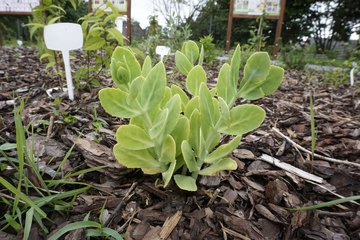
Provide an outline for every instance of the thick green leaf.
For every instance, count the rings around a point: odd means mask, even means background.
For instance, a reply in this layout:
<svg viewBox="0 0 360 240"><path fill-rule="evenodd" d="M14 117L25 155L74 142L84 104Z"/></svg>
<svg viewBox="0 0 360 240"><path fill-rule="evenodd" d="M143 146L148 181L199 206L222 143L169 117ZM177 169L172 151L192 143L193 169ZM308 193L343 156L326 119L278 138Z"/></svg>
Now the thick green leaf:
<svg viewBox="0 0 360 240"><path fill-rule="evenodd" d="M100 102L105 111L111 115L116 117L125 118L129 118L134 117L140 114L141 112L127 104L126 98L127 100L128 95L127 93L119 89L111 88L107 88L99 91L99 96Z"/></svg>
<svg viewBox="0 0 360 240"><path fill-rule="evenodd" d="M83 49L87 51L93 50L97 50L102 48L106 43L104 39L100 37L91 37L86 40L84 44Z"/></svg>
<svg viewBox="0 0 360 240"><path fill-rule="evenodd" d="M180 116L174 129L171 134L175 142L176 146L176 155L177 157L180 153L181 155L181 145L182 141L187 140L189 139L190 131L190 124L188 118L184 117L185 116Z"/></svg>
<svg viewBox="0 0 360 240"><path fill-rule="evenodd" d="M268 76L262 81L251 83L253 84L244 85L244 86L240 91L240 97L250 100L255 100L271 94L276 91L276 90L280 85L284 75L284 71L282 68L275 66L271 66L270 69Z"/></svg>
<svg viewBox="0 0 360 240"><path fill-rule="evenodd" d="M175 85L172 85L171 88L172 95L174 95L178 94L180 96L181 100L181 105L182 107L181 106L183 113L185 110L185 108L189 101L189 98L183 90L179 87Z"/></svg>
<svg viewBox="0 0 360 240"><path fill-rule="evenodd" d="M112 77L116 85L126 84L128 82L127 81L131 81L141 75L141 68L139 63L133 54L129 49L122 47L117 47L114 51L112 55L111 67L111 71ZM128 79L123 79L119 76L117 75L118 69L121 65L127 72Z"/></svg>
<svg viewBox="0 0 360 240"><path fill-rule="evenodd" d="M167 121L166 121L164 130L163 134L165 134L166 135L171 133L174 129L180 116L181 108L181 100L179 95L177 94L170 98L165 108L169 110Z"/></svg>
<svg viewBox="0 0 360 240"><path fill-rule="evenodd" d="M161 172L159 162L155 160L153 156L150 153L148 149L138 150L130 150L126 148L125 148L120 144L116 144L113 149L114 155L115 157L120 163L128 168L135 168L152 169L156 169L158 173Z"/></svg>
<svg viewBox="0 0 360 240"><path fill-rule="evenodd" d="M154 142L146 132L141 128L135 125L124 125L119 127L116 133L116 139L118 143L119 144L124 148L126 148L132 150L139 150L154 147Z"/></svg>
<svg viewBox="0 0 360 240"><path fill-rule="evenodd" d="M232 104L235 100L236 94L236 89L232 81L231 76L231 66L225 63L221 68L219 73L217 85L216 85L218 96L219 96L224 99L227 104L228 105Z"/></svg>
<svg viewBox="0 0 360 240"><path fill-rule="evenodd" d="M204 70L201 66L197 65L191 69L187 76L186 83L186 87L189 92L194 96L199 95L200 87L201 83L206 83L206 74Z"/></svg>
<svg viewBox="0 0 360 240"><path fill-rule="evenodd" d="M154 122L152 127L151 127L149 131L149 136L150 134L151 139L153 139L157 138L160 134L164 132L165 127L169 113L169 110L167 109L163 109L157 117Z"/></svg>
<svg viewBox="0 0 360 240"><path fill-rule="evenodd" d="M187 167L190 172L195 172L199 171L199 168L196 161L194 152L191 146L188 141L184 140L181 145L182 154L185 161Z"/></svg>
<svg viewBox="0 0 360 240"><path fill-rule="evenodd" d="M164 187L167 187L174 173L176 165L176 161L175 161L170 164L169 165L168 169L164 172L162 172L162 175L164 183Z"/></svg>
<svg viewBox="0 0 360 240"><path fill-rule="evenodd" d="M231 80L233 85L233 89L234 88L236 92L237 90L238 83L239 77L239 72L241 61L241 52L240 47L238 44L235 50L231 59L231 71L230 69L231 75Z"/></svg>
<svg viewBox="0 0 360 240"><path fill-rule="evenodd" d="M199 97L197 96L195 97L193 97L188 103L185 108L184 115L189 118L190 118L190 117L195 109L200 110L199 103Z"/></svg>
<svg viewBox="0 0 360 240"><path fill-rule="evenodd" d="M216 175L219 171L226 170L235 170L237 169L237 165L236 161L230 158L223 158L212 164L208 167L203 169L199 172L200 175L211 176Z"/></svg>
<svg viewBox="0 0 360 240"><path fill-rule="evenodd" d="M230 126L231 120L229 107L225 100L220 97L218 97L219 107L220 105L221 118L224 125Z"/></svg>
<svg viewBox="0 0 360 240"><path fill-rule="evenodd" d="M123 36L120 31L115 28L111 28L107 29L107 31L109 35L110 40L111 38L116 40L119 45L123 45L124 44L123 41Z"/></svg>
<svg viewBox="0 0 360 240"><path fill-rule="evenodd" d="M189 142L192 147L195 151L197 155L199 155L200 141L201 136L200 135L201 126L200 113L196 108L191 115L190 120L190 129Z"/></svg>
<svg viewBox="0 0 360 240"><path fill-rule="evenodd" d="M241 136L236 136L235 138L228 143L220 146L206 157L205 162L208 163L214 163L214 162L227 156L234 150L237 148L240 142L241 138Z"/></svg>
<svg viewBox="0 0 360 240"><path fill-rule="evenodd" d="M197 191L197 189L196 180L193 178L189 176L187 176L176 174L178 175L174 175L174 178L175 182L180 189L188 191Z"/></svg>
<svg viewBox="0 0 360 240"><path fill-rule="evenodd" d="M180 51L176 51L175 56L175 61L177 69L183 74L186 75L189 73L193 66L186 56L181 52Z"/></svg>
<svg viewBox="0 0 360 240"><path fill-rule="evenodd" d="M284 69L280 67L275 66L271 66L270 69L269 73L264 84L262 84L261 88L262 88L265 95L266 96L271 94L275 92L279 87L280 86L284 76Z"/></svg>
<svg viewBox="0 0 360 240"><path fill-rule="evenodd" d="M147 56L144 61L142 68L142 76L146 78L150 71L151 71L152 67L152 62L150 57L148 56Z"/></svg>
<svg viewBox="0 0 360 240"><path fill-rule="evenodd" d="M185 42L182 47L182 53L184 53L187 58L190 62L190 63L194 64L195 62L199 57L199 49L196 43L195 42L190 40L190 41Z"/></svg>
<svg viewBox="0 0 360 240"><path fill-rule="evenodd" d="M198 65L202 66L201 65L203 64L204 58L204 48L202 44L199 56Z"/></svg>
<svg viewBox="0 0 360 240"><path fill-rule="evenodd" d="M259 127L265 118L265 112L262 108L252 104L246 104L237 106L230 110L230 115L231 121L230 126L221 120L219 129L218 130L219 132L230 135L242 135L255 129Z"/></svg>
<svg viewBox="0 0 360 240"><path fill-rule="evenodd" d="M161 102L165 90L166 84L166 74L164 64L160 62L152 68L145 80L142 88L140 96L141 96L140 100L141 106L142 104L143 111L147 111L153 108Z"/></svg>
<svg viewBox="0 0 360 240"><path fill-rule="evenodd" d="M171 98L173 95L170 88L166 86L164 92L163 97L159 105L160 108L162 109L166 106L168 102Z"/></svg>
<svg viewBox="0 0 360 240"><path fill-rule="evenodd" d="M167 135L162 145L161 151L160 162L166 163L175 162L176 146L175 142L172 136L171 135Z"/></svg>
<svg viewBox="0 0 360 240"><path fill-rule="evenodd" d="M270 67L270 58L267 52L256 52L250 56L244 68L244 76L241 82L241 87L247 83L249 81L259 81L259 79L265 79L268 74Z"/></svg>
<svg viewBox="0 0 360 240"><path fill-rule="evenodd" d="M139 108L140 109L142 107L137 104L136 99L138 96L145 80L146 79L142 76L140 76L135 79L135 80L131 82L127 99L126 99L129 106L135 106L135 108Z"/></svg>

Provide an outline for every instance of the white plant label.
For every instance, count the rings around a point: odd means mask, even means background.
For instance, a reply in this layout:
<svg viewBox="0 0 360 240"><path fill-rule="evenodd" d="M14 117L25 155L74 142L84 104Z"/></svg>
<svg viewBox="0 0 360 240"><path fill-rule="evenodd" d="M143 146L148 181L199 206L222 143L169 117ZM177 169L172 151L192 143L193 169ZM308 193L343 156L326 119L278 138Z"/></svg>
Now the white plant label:
<svg viewBox="0 0 360 240"><path fill-rule="evenodd" d="M159 55L160 55L160 58L162 62L164 57L165 56L170 54L170 48L165 46L157 46L155 52L156 50L156 54Z"/></svg>
<svg viewBox="0 0 360 240"><path fill-rule="evenodd" d="M74 92L71 74L71 69L70 62L69 51L82 48L83 44L83 33L81 27L81 25L72 23L55 23L57 24L52 24L45 27L44 32L44 37L45 43L48 49L60 51L62 52L65 68L66 77L68 94L70 100L74 100Z"/></svg>

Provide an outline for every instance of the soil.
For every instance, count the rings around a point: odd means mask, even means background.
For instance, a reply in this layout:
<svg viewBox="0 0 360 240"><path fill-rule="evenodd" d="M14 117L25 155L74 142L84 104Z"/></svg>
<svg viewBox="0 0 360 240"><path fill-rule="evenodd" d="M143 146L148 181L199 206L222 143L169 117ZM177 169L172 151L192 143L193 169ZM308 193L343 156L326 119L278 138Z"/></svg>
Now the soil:
<svg viewBox="0 0 360 240"><path fill-rule="evenodd" d="M287 70L283 83L275 94L255 102L266 110L267 118L260 128L243 137L241 144L233 154L238 163L238 170L230 172L222 172L217 176L200 178L198 182L199 189L196 193L180 191L174 184L165 190L160 186L156 176L143 175L141 171L128 169L118 164L112 154L115 130L127 120L113 118L104 112L100 105L97 95L99 88L112 86L111 78L100 75L101 87L88 87L76 92L76 100L72 102L61 92L53 92L51 97L47 94L46 89L59 86L59 81L66 82L45 70L45 64L40 62L36 50L28 48L8 48L2 47L0 53L0 145L5 142L16 143L13 109L23 99L25 103L22 115L24 126L33 126L28 143L34 142L34 150L40 164L44 165L44 178L59 177L54 170L59 166L68 150L74 145L72 152L62 168L62 174L74 172L91 167L106 166L95 171L72 177L68 181L88 183L94 187L76 198L73 209L65 214L54 212L48 217L54 222L47 223L52 232L71 222L82 220L90 212L90 219L97 221L102 207L106 209L106 225L124 234L125 239L309 239L360 239L360 211L359 202L351 202L309 211L296 211L292 209L337 199L341 196L351 196L360 195L360 78L355 79L356 86L351 88L326 86L319 83L320 74ZM309 98L313 93L316 128L316 155L314 159L303 148L311 151L311 136ZM297 168L291 172L264 161L264 153ZM220 65L206 66L210 85L214 85ZM85 231L78 230L67 234L66 239L82 239ZM310 181L299 175L300 169L318 177L319 182ZM178 76L173 70L173 63L170 59L167 66L170 77ZM4 239L18 239L22 235L9 232ZM31 239L39 239L39 228L34 226ZM72 63L75 69L83 61L77 56ZM11 172L4 171L0 175L10 177ZM181 76L176 82L184 84ZM70 190L59 187L57 191ZM103 119L106 123L99 127Z"/></svg>

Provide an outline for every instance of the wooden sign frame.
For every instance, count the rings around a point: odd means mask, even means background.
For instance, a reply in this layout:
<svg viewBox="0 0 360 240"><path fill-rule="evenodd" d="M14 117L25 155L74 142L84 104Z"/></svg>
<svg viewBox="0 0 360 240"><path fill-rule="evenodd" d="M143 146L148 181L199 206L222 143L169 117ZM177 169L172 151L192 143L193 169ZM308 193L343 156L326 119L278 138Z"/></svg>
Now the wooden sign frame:
<svg viewBox="0 0 360 240"><path fill-rule="evenodd" d="M126 35L127 40L128 38L128 43L131 44L131 31L132 33L131 26L131 0L125 0L126 2L126 7L127 7L126 11L122 12L123 13L127 15L127 19L126 28L127 28ZM88 11L89 13L93 11L92 5L92 1L94 0L89 0L88 3ZM106 1L106 0L104 2L105 5Z"/></svg>
<svg viewBox="0 0 360 240"><path fill-rule="evenodd" d="M275 46L273 52L273 56L277 56L279 50L280 44L280 39L282 30L282 26L283 22L285 9L286 5L286 0L280 0L281 2L280 7L280 11L279 16L273 15L267 16L265 17L266 19L277 20L277 24L275 36L275 40L274 44ZM232 27L233 23L233 18L248 19L252 19L257 18L260 16L258 15L252 15L238 14L234 14L234 0L230 0L230 4L228 20L228 24L226 40L226 47L225 49L227 53L230 50L231 36Z"/></svg>

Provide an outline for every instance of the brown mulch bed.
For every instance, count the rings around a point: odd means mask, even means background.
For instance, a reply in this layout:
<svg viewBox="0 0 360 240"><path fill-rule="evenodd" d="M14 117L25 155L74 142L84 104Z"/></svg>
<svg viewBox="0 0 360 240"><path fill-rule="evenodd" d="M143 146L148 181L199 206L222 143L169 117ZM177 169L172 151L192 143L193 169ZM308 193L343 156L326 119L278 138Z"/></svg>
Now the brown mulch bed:
<svg viewBox="0 0 360 240"><path fill-rule="evenodd" d="M147 176L136 170L130 170L118 165L112 155L115 130L125 121L111 117L102 110L97 97L98 89L92 87L90 91L81 90L76 93L76 100L72 102L63 97L59 104L47 95L46 89L58 86L59 79L49 74L33 49L0 48L0 142L16 142L13 112L13 100L17 97L24 99L23 122L34 126L34 147L40 162L46 163L51 159L50 167L56 168L70 147L75 143L75 148L63 168L63 172L73 172L85 168L106 165L106 168L71 179L92 184L94 188L78 196L72 211L65 215L53 214L48 217L54 221L49 230L57 230L61 224L81 220L91 210L91 217L96 220L104 203L109 215L106 225L124 234L126 239L321 239L360 239L360 204L348 203L311 211L293 211L292 208L338 199L335 195L348 196L360 195L360 168L349 163L360 164L360 78L356 79L357 86L335 88L317 83L320 76L300 71L287 71L283 84L275 94L255 102L266 110L267 118L259 129L243 137L241 144L233 154L238 163L238 170L231 172L224 172L217 176L199 178L199 190L195 193L181 191L174 186L164 189L155 185L157 176ZM260 160L263 153L324 179L321 184L308 181L297 175ZM309 98L313 92L317 134L316 153L321 156L311 161L311 154L304 152L301 147L311 150L311 138ZM214 84L219 66L207 67L207 73L211 78L209 84ZM94 115L106 121L109 124L97 130ZM101 77L102 86L111 86L110 78ZM76 232L70 234L67 239L80 239ZM279 132L296 142L291 144ZM170 61L168 68L170 74L173 65ZM81 60L77 59L74 65L80 65ZM348 162L334 163L334 159Z"/></svg>

